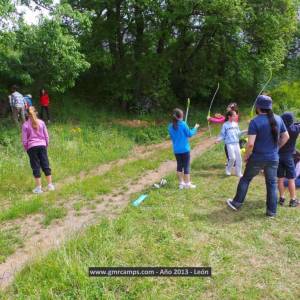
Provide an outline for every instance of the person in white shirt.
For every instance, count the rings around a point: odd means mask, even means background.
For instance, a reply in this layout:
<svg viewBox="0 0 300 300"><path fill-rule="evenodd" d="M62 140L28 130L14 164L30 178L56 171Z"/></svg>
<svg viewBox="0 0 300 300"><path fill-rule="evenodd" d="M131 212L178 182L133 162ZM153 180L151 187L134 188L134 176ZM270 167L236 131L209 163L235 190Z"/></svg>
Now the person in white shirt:
<svg viewBox="0 0 300 300"><path fill-rule="evenodd" d="M12 93L9 98L12 110L12 115L15 122L18 126L20 125L19 122L19 116L23 125L24 121L25 123L25 101L23 95L17 91L17 86L15 85L11 88Z"/></svg>
<svg viewBox="0 0 300 300"><path fill-rule="evenodd" d="M237 177L242 177L242 160L240 147L239 142L240 137L242 133L237 122L235 122L237 115L235 111L229 111L225 114L228 121L223 124L221 132L216 142L224 141L227 150L228 156L228 161L225 172L227 176L231 176L231 170L235 165L235 173Z"/></svg>

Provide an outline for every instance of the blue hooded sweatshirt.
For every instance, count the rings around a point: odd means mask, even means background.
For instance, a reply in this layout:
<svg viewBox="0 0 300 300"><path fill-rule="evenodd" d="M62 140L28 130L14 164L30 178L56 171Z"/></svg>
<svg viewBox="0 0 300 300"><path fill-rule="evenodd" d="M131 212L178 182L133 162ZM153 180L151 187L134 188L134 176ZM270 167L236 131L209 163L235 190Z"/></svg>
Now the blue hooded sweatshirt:
<svg viewBox="0 0 300 300"><path fill-rule="evenodd" d="M221 132L219 137L218 140L219 141L223 140L225 144L225 145L232 144L239 144L239 140L242 133L239 128L238 123L228 121L223 124Z"/></svg>
<svg viewBox="0 0 300 300"><path fill-rule="evenodd" d="M293 113L289 112L285 112L281 117L285 124L290 137L286 144L279 150L279 153L280 157L292 155L296 152L296 141L300 132L300 124L295 123Z"/></svg>
<svg viewBox="0 0 300 300"><path fill-rule="evenodd" d="M169 134L172 140L173 146L173 150L175 154L180 154L188 152L190 152L190 148L189 139L191 137L197 133L197 129L196 128L190 129L189 128L187 124L183 121L179 120L177 124L178 124L178 128L176 129L174 128L172 123L170 124L169 124L168 128Z"/></svg>

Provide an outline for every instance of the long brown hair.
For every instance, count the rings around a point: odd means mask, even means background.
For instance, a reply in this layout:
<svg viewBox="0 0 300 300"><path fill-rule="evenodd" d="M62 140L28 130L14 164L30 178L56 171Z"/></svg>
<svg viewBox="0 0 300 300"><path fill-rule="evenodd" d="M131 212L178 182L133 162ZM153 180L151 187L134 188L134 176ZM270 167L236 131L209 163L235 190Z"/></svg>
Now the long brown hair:
<svg viewBox="0 0 300 300"><path fill-rule="evenodd" d="M175 108L173 112L172 120L173 126L173 127L176 131L178 128L178 121L183 119L184 114L182 110L177 108Z"/></svg>
<svg viewBox="0 0 300 300"><path fill-rule="evenodd" d="M29 106L28 115L29 113L29 118L31 121L32 126L36 131L39 127L39 120L37 116L37 114L35 109L32 105L30 108Z"/></svg>

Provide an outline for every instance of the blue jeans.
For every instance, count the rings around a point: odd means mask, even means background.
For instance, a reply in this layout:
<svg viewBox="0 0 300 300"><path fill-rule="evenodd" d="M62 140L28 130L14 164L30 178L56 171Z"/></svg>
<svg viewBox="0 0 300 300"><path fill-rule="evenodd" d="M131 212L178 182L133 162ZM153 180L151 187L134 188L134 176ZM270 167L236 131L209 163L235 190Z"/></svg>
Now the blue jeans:
<svg viewBox="0 0 300 300"><path fill-rule="evenodd" d="M241 207L246 197L249 185L253 178L258 175L261 170L264 170L265 179L267 191L267 202L266 200L267 212L268 214L275 215L276 213L278 197L277 192L277 177L278 161L270 161L262 162L254 161L250 159L246 166L243 176L240 180L238 185L236 194L233 200L233 204L238 208Z"/></svg>

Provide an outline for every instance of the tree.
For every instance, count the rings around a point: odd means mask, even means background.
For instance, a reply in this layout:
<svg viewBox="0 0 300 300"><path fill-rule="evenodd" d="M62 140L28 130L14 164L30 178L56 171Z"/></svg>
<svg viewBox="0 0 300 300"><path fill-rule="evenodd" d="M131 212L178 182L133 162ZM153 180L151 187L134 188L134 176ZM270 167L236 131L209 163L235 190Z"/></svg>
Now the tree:
<svg viewBox="0 0 300 300"><path fill-rule="evenodd" d="M3 42L0 51L5 59L0 60L0 81L11 73L23 83L39 86L45 85L60 93L75 85L76 79L78 89L84 92L88 91L94 100L107 104L121 104L124 109L167 108L175 102L182 101L189 97L202 104L206 105L216 85L220 81L221 87L218 97L224 101L252 99L269 74L271 68L275 74L281 69L296 31L298 0L249 0L92 0L65 0L54 6L51 0L33 0L37 4L50 9L52 17L44 19L36 26L29 26L16 19L13 27L1 32ZM9 12L8 5L4 11Z"/></svg>
<svg viewBox="0 0 300 300"><path fill-rule="evenodd" d="M296 2L289 0L261 1L227 0L205 0L165 1L138 0L77 1L69 0L70 5L75 9L94 11L91 34L81 38L82 48L92 66L81 82L102 82L96 92L110 101L119 101L133 107L137 105L143 106L147 98L156 105L167 105L170 99L184 99L188 97L201 100L209 98L218 81L221 83L220 97L227 101L235 98L252 100L261 82L265 81L271 67L276 73L281 67L296 28Z"/></svg>

